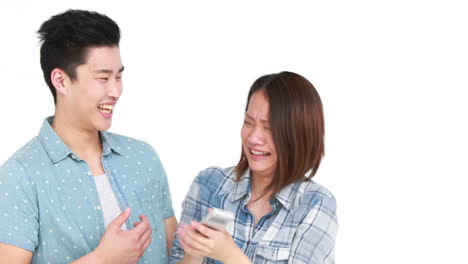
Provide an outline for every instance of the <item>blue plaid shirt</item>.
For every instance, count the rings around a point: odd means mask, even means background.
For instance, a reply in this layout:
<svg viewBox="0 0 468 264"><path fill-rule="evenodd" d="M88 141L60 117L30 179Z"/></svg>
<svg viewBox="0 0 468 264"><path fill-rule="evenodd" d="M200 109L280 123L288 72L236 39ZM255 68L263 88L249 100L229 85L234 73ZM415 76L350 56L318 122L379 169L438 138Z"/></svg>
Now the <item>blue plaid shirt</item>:
<svg viewBox="0 0 468 264"><path fill-rule="evenodd" d="M292 183L284 188L270 200L272 211L260 219L256 226L254 226L254 218L247 208L247 204L251 198L250 187L250 174L249 170L242 176L240 182L235 182L234 168L223 169L212 167L201 172L195 179L183 203L183 209L181 223L188 223L192 220L199 221L208 213L208 208L219 208L233 212L236 216L235 224L226 230L232 235L235 242L252 261L257 264L277 263L312 264L329 264L334 263L334 246L337 229L336 202L332 194L326 189L312 180ZM176 235L170 258L170 263L176 263L183 258L184 252ZM221 262L205 257L204 263L213 264Z"/></svg>
<svg viewBox="0 0 468 264"><path fill-rule="evenodd" d="M105 230L102 208L92 175L87 164L69 149L51 127L52 117L44 121L39 134L17 152L0 167L0 242L16 246L33 252L32 264L68 263L88 253L96 248ZM153 231L152 236L153 240L138 263L168 263L164 219L174 216L165 172L157 155L151 146L146 143L126 137L106 132L101 132L102 150L102 164L121 209L132 207L131 217L126 221L127 228L131 229L134 222L139 221L138 214L143 213L149 217Z"/></svg>

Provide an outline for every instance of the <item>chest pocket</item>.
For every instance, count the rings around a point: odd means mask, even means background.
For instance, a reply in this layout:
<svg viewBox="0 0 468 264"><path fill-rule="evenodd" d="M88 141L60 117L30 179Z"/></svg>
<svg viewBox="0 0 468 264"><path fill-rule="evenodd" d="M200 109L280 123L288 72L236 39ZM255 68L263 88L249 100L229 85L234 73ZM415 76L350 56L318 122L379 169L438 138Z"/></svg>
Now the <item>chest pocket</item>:
<svg viewBox="0 0 468 264"><path fill-rule="evenodd" d="M288 261L290 254L290 248L285 247L265 246L261 246L257 247L255 256L254 257L254 263L273 263L277 264L288 263Z"/></svg>
<svg viewBox="0 0 468 264"><path fill-rule="evenodd" d="M160 207L161 193L158 187L157 183L154 179L154 176L144 172L140 172L132 177L127 177L124 183L126 186L126 191L131 198L128 202L133 203L134 208L139 208L138 213L142 213L148 216L156 217L160 212Z"/></svg>
<svg viewBox="0 0 468 264"><path fill-rule="evenodd" d="M138 202L138 206L142 209L140 213L156 218L159 217L160 210L159 199L158 194L157 194L153 192L135 192L136 200Z"/></svg>

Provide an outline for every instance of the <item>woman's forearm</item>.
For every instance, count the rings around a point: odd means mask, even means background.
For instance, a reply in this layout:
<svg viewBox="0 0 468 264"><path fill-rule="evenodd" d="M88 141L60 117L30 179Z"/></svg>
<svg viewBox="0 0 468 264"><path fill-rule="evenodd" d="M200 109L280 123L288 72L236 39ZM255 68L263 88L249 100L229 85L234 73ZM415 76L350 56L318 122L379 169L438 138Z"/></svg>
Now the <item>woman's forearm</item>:
<svg viewBox="0 0 468 264"><path fill-rule="evenodd" d="M205 258L196 257L190 256L192 255L185 254L183 259L177 264L202 264L204 259Z"/></svg>

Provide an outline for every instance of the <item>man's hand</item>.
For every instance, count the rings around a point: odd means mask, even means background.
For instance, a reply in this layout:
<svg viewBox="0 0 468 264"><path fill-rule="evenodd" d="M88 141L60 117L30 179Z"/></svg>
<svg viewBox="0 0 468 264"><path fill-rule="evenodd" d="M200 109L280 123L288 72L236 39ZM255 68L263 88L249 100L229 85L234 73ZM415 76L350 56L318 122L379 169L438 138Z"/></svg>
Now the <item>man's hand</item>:
<svg viewBox="0 0 468 264"><path fill-rule="evenodd" d="M145 250L150 244L152 240L150 236L152 232L151 226L148 218L144 215L140 215L141 222L135 223L134 226L136 227L128 231L121 230L121 226L123 225L130 215L130 208L128 208L123 212L112 222L108 226L97 248L93 252L93 253L100 263L109 264L113 263L130 264L137 263L143 254Z"/></svg>

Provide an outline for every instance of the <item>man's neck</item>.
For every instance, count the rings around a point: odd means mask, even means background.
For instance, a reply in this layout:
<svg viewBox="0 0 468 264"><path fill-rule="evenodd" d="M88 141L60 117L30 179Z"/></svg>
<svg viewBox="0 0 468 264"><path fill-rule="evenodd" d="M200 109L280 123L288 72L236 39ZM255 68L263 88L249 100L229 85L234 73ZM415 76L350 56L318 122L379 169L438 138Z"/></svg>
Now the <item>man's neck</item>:
<svg viewBox="0 0 468 264"><path fill-rule="evenodd" d="M102 152L101 142L98 131L92 131L81 128L75 125L79 122L74 122L68 118L64 117L58 113L56 113L52 125L52 127L57 134L66 145L77 155L81 158L85 159L92 156L100 156Z"/></svg>

